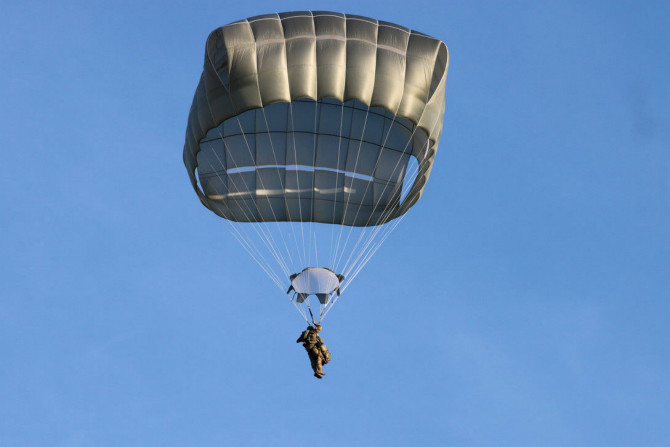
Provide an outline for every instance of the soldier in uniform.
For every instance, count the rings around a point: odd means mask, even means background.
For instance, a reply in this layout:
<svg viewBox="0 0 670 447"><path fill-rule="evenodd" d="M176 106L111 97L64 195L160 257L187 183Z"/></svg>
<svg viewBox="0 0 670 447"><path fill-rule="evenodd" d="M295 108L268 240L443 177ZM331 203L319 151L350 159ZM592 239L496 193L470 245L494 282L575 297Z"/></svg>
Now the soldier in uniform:
<svg viewBox="0 0 670 447"><path fill-rule="evenodd" d="M298 343L302 342L304 347L308 354L315 377L321 379L325 372L322 371L322 365L328 363L330 355L322 339L318 334L322 330L322 326L316 323L312 320L314 326L310 326L304 331L302 333L296 342Z"/></svg>

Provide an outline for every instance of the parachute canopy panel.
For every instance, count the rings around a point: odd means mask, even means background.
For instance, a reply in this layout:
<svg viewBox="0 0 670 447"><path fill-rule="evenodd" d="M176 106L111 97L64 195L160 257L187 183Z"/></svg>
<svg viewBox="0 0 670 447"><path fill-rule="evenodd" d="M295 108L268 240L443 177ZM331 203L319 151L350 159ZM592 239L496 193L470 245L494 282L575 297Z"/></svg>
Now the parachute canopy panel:
<svg viewBox="0 0 670 447"><path fill-rule="evenodd" d="M448 52L444 42L400 26L363 17L329 12L292 12L254 17L227 25L212 32L207 40L204 69L191 107L184 151L184 159L192 184L204 205L220 216L232 221L249 222L317 222L355 226L377 226L402 215L419 199L430 172L441 133L444 110ZM416 177L408 181L405 175L410 159L419 162Z"/></svg>

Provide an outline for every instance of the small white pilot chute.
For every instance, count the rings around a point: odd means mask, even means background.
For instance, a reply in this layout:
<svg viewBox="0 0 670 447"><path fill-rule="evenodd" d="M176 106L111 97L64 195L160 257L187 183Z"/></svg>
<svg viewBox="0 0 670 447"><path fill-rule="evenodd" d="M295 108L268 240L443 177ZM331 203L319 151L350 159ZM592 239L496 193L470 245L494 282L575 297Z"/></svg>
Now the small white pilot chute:
<svg viewBox="0 0 670 447"><path fill-rule="evenodd" d="M330 299L336 292L339 296L339 289L344 279L343 275L338 275L328 268L308 267L301 272L290 276L291 286L287 292L295 291L294 302L298 304L305 303L311 315L308 297L312 295L316 296L321 306L320 318L328 306L335 301Z"/></svg>

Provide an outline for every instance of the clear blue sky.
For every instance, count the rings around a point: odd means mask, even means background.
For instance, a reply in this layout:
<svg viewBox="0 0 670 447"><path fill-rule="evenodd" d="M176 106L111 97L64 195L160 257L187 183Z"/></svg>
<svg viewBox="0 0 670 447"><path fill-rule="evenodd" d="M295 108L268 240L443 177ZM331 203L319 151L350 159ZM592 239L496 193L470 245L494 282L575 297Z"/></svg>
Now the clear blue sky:
<svg viewBox="0 0 670 447"><path fill-rule="evenodd" d="M670 51L670 7L667 2L599 1L529 2L415 1L214 2L168 2L109 1L3 2L0 30L0 354L0 446L293 446L313 443L323 446L670 446ZM334 356L323 381L312 378L305 352L294 342L305 323L231 236L223 222L198 203L181 160L186 118L202 66L205 39L213 28L253 15L298 9L335 10L395 22L445 40L450 50L445 125L436 162L426 193L330 314L323 335Z"/></svg>

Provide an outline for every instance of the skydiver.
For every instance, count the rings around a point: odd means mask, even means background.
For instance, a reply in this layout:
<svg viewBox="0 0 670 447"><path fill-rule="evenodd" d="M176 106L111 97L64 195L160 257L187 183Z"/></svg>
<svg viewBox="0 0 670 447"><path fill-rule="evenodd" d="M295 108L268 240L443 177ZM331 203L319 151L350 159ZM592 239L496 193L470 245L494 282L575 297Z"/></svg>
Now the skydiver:
<svg viewBox="0 0 670 447"><path fill-rule="evenodd" d="M299 337L296 342L298 343L303 342L303 346L307 352L310 360L311 366L314 372L314 376L319 379L326 373L322 371L322 365L327 364L330 360L330 354L322 339L318 334L322 329L321 325L312 320L313 326L310 325Z"/></svg>

